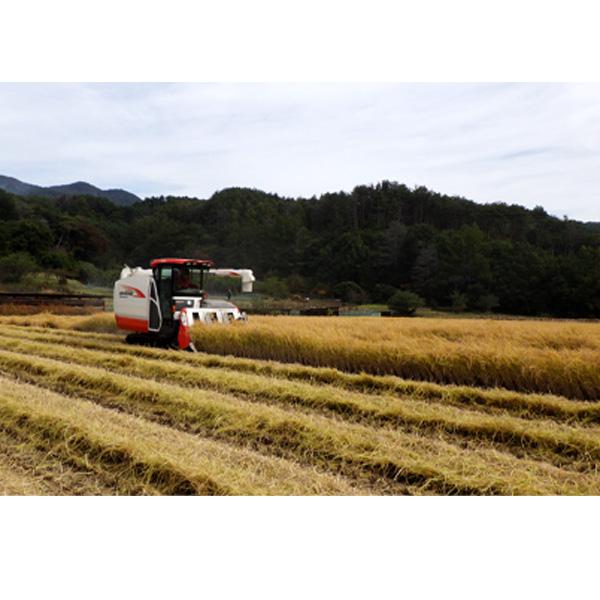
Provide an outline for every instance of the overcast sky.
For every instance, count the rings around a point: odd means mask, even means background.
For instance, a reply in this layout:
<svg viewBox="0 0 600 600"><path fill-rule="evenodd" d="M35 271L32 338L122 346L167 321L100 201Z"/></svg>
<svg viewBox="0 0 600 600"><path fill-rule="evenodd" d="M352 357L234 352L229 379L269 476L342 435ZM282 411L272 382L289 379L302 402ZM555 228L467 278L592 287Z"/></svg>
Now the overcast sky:
<svg viewBox="0 0 600 600"><path fill-rule="evenodd" d="M83 180L105 188L126 188L142 197L165 194L209 197L214 191L231 186L249 186L287 196L312 196L388 179L482 202L498 201L529 206L542 205L550 214L600 222L600 86L592 84L98 84L0 84L0 172L34 184L51 185Z"/></svg>

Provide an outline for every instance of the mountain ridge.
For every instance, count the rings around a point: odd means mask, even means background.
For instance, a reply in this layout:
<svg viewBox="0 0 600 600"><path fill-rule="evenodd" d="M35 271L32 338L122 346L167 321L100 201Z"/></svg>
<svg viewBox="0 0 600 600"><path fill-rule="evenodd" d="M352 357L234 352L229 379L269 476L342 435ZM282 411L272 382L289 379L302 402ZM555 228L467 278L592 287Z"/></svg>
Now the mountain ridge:
<svg viewBox="0 0 600 600"><path fill-rule="evenodd" d="M118 206L129 206L142 200L137 195L122 189L111 189L103 190L87 182L79 181L68 184L64 184L45 187L25 182L15 178L3 175L0 175L0 189L19 196L37 196L51 198L57 198L63 196L87 195L89 196L105 198L111 201Z"/></svg>

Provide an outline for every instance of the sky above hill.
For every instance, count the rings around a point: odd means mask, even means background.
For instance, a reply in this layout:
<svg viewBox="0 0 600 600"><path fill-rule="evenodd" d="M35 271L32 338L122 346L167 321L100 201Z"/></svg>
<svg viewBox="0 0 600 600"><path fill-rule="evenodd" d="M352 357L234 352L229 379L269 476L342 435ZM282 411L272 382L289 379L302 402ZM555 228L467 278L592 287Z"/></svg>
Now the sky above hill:
<svg viewBox="0 0 600 600"><path fill-rule="evenodd" d="M482 202L502 202L544 207L550 214L600 222L600 85L592 84L42 84L0 84L0 173L39 185L52 185L84 180L103 188L124 188L142 197L172 194L206 198L219 189L234 186L253 187L287 196L312 196L388 179Z"/></svg>

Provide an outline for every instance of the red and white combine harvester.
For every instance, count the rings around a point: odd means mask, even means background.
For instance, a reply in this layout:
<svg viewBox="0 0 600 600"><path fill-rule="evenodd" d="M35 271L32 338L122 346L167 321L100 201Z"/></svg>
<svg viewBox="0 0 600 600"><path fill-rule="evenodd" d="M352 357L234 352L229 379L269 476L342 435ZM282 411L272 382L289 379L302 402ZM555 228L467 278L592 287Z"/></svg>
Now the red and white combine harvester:
<svg viewBox="0 0 600 600"><path fill-rule="evenodd" d="M242 292L251 292L255 278L251 269L216 269L210 259L161 258L151 261L149 269L124 267L114 286L114 311L117 327L132 332L126 337L126 342L157 346L177 347L184 349L195 350L190 338L190 327L197 321L203 323L225 323L246 318L245 313L232 303L222 300L209 300L204 288L206 275L241 278Z"/></svg>

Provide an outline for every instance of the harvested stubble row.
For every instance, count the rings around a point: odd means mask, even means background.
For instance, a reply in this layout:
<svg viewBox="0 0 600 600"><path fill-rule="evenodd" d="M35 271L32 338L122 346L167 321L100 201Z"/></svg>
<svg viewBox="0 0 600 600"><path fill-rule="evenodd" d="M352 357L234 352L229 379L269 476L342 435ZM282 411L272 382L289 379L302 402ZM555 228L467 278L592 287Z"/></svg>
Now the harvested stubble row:
<svg viewBox="0 0 600 600"><path fill-rule="evenodd" d="M584 430L539 420L532 422L506 415L486 415L450 406L433 405L410 397L398 398L360 394L330 387L318 387L307 383L293 382L249 374L236 374L226 370L187 365L81 349L73 349L40 342L33 343L0 335L0 348L9 348L21 354L60 359L72 364L87 366L101 365L112 372L139 377L149 376L180 385L209 388L247 398L254 401L301 407L336 414L348 419L364 422L369 425L391 425L419 432L435 431L451 436L459 436L478 442L486 441L509 451L515 450L521 456L526 447L531 455L544 458L560 466L573 465L581 469L594 468L600 457L600 429L592 428Z"/></svg>
<svg viewBox="0 0 600 600"><path fill-rule="evenodd" d="M11 461L7 463L3 461L3 457L0 457L0 496L13 495L46 495L51 494L54 490L36 478L30 475L24 470L14 466Z"/></svg>
<svg viewBox="0 0 600 600"><path fill-rule="evenodd" d="M600 423L600 402L576 401L552 395L520 393L499 389L490 390L464 386L442 385L426 382L415 382L391 376L379 376L347 373L329 368L322 368L260 360L205 354L187 354L151 348L115 343L116 336L100 334L91 335L64 330L50 331L40 328L5 327L0 333L0 338L6 338L7 347L19 340L29 340L42 343L109 352L114 359L116 355L127 355L160 360L162 365L173 363L193 369L198 367L211 368L211 381L215 380L215 369L252 374L291 381L319 384L340 388L371 395L376 394L391 395L405 399L426 401L432 403L457 406L492 414L509 414L523 418L536 419L540 417L549 418L557 421L584 425ZM377 397L378 414L385 414L385 400Z"/></svg>
<svg viewBox="0 0 600 600"><path fill-rule="evenodd" d="M48 450L48 444L31 444L31 438L24 440L0 426L0 495L66 495L70 494L85 495L111 495L124 488L119 483L116 472L112 476L104 470L101 477L91 469L89 464L75 464Z"/></svg>
<svg viewBox="0 0 600 600"><path fill-rule="evenodd" d="M472 448L467 453L461 448L434 438L337 422L331 419L254 403L206 390L194 390L115 374L102 369L72 366L53 360L32 357L12 352L1 351L0 364L4 371L60 392L84 396L110 407L137 414L173 427L256 449L270 456L275 454L350 477L365 484L374 485L374 490L451 493L597 493L600 484L595 477L558 468L532 460L516 458L495 450Z"/></svg>
<svg viewBox="0 0 600 600"><path fill-rule="evenodd" d="M63 396L29 385L12 381L2 377L0 381L0 423L2 430L30 448L41 449L68 465L85 469L95 480L117 482L111 493L138 494L300 494L304 493L333 494L361 493L360 489L337 477L321 473L278 458L262 456L250 451L206 440L125 414L113 411L83 400Z"/></svg>

